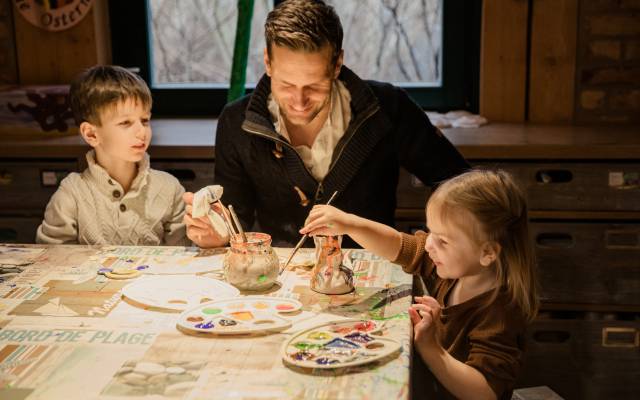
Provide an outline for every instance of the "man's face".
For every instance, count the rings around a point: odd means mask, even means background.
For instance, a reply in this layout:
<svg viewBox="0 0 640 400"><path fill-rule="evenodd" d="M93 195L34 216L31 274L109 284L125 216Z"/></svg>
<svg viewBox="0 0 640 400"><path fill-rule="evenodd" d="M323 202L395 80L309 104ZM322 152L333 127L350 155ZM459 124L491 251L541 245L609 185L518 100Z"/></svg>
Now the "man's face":
<svg viewBox="0 0 640 400"><path fill-rule="evenodd" d="M294 50L281 46L272 45L270 58L266 49L264 53L264 60L267 73L271 78L271 94L279 106L281 112L288 123L295 125L306 125L310 123L328 106L330 99L332 84L339 74L342 63L342 53L334 67L331 62L331 47L327 45L318 51L314 52L308 52L300 50Z"/></svg>

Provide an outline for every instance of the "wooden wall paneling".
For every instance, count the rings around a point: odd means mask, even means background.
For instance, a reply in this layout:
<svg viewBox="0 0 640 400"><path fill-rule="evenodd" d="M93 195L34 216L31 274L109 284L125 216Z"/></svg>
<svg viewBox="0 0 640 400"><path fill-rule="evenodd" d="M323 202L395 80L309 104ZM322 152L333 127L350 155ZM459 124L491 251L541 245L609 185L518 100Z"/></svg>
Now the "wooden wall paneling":
<svg viewBox="0 0 640 400"><path fill-rule="evenodd" d="M520 122L525 120L527 41L527 28L529 7L527 0L487 0L483 2L482 20L480 83L480 114L486 117L491 121Z"/></svg>
<svg viewBox="0 0 640 400"><path fill-rule="evenodd" d="M93 7L94 11L95 38L97 55L97 63L105 65L112 64L111 40L109 15L108 0L96 0Z"/></svg>
<svg viewBox="0 0 640 400"><path fill-rule="evenodd" d="M569 123L573 120L574 107L578 6L578 0L534 0L531 11L532 15L529 97L529 121L547 123L551 122L562 123Z"/></svg>
<svg viewBox="0 0 640 400"><path fill-rule="evenodd" d="M21 84L61 84L68 83L83 69L98 63L98 56L94 15L97 9L93 6L84 19L72 28L58 32L50 32L34 26L24 19L14 5L13 9L15 25L17 54L19 75Z"/></svg>

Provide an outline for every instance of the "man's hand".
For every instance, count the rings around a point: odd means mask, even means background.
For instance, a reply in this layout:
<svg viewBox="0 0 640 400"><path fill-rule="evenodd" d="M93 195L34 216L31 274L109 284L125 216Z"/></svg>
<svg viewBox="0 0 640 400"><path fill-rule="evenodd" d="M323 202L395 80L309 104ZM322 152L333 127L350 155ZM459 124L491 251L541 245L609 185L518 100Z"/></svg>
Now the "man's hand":
<svg viewBox="0 0 640 400"><path fill-rule="evenodd" d="M196 218L192 218L193 192L187 192L183 194L183 199L186 205L186 212L183 220L186 226L186 233L188 238L200 247L204 248L221 247L226 245L229 239L220 235L212 226L207 217Z"/></svg>

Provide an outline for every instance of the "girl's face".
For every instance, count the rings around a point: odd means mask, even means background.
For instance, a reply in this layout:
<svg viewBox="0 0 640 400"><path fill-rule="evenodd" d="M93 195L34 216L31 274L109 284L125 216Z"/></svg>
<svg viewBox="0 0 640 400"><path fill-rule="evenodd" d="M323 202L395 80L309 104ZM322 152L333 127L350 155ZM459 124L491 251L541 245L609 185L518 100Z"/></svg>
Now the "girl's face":
<svg viewBox="0 0 640 400"><path fill-rule="evenodd" d="M487 269L483 265L483 248L471 236L472 227L478 223L474 216L466 210L459 210L456 219L464 224L465 229L460 228L462 224L451 221L444 222L437 207L430 205L427 210L427 228L430 233L426 239L425 249L434 263L439 277L443 279L457 279L462 277L476 275Z"/></svg>

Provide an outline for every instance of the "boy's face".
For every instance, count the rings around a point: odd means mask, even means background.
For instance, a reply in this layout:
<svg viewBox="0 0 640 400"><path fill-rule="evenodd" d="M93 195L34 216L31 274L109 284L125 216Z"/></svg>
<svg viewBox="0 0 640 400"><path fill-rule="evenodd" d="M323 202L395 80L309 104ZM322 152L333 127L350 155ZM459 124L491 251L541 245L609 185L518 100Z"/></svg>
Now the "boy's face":
<svg viewBox="0 0 640 400"><path fill-rule="evenodd" d="M270 58L267 49L264 50L264 61L267 73L271 79L271 93L287 122L293 125L306 125L312 122L317 115L329 104L332 84L339 74L342 63L342 56L340 56L335 66L331 62L331 49L328 45L316 52L308 52L290 49L283 46L272 45Z"/></svg>
<svg viewBox="0 0 640 400"><path fill-rule="evenodd" d="M94 137L90 138L83 134L88 143L100 153L101 159L110 162L114 161L137 162L143 158L150 142L152 134L150 124L150 110L143 106L142 102L135 99L127 99L103 110L100 113L100 125L90 125L94 131Z"/></svg>

